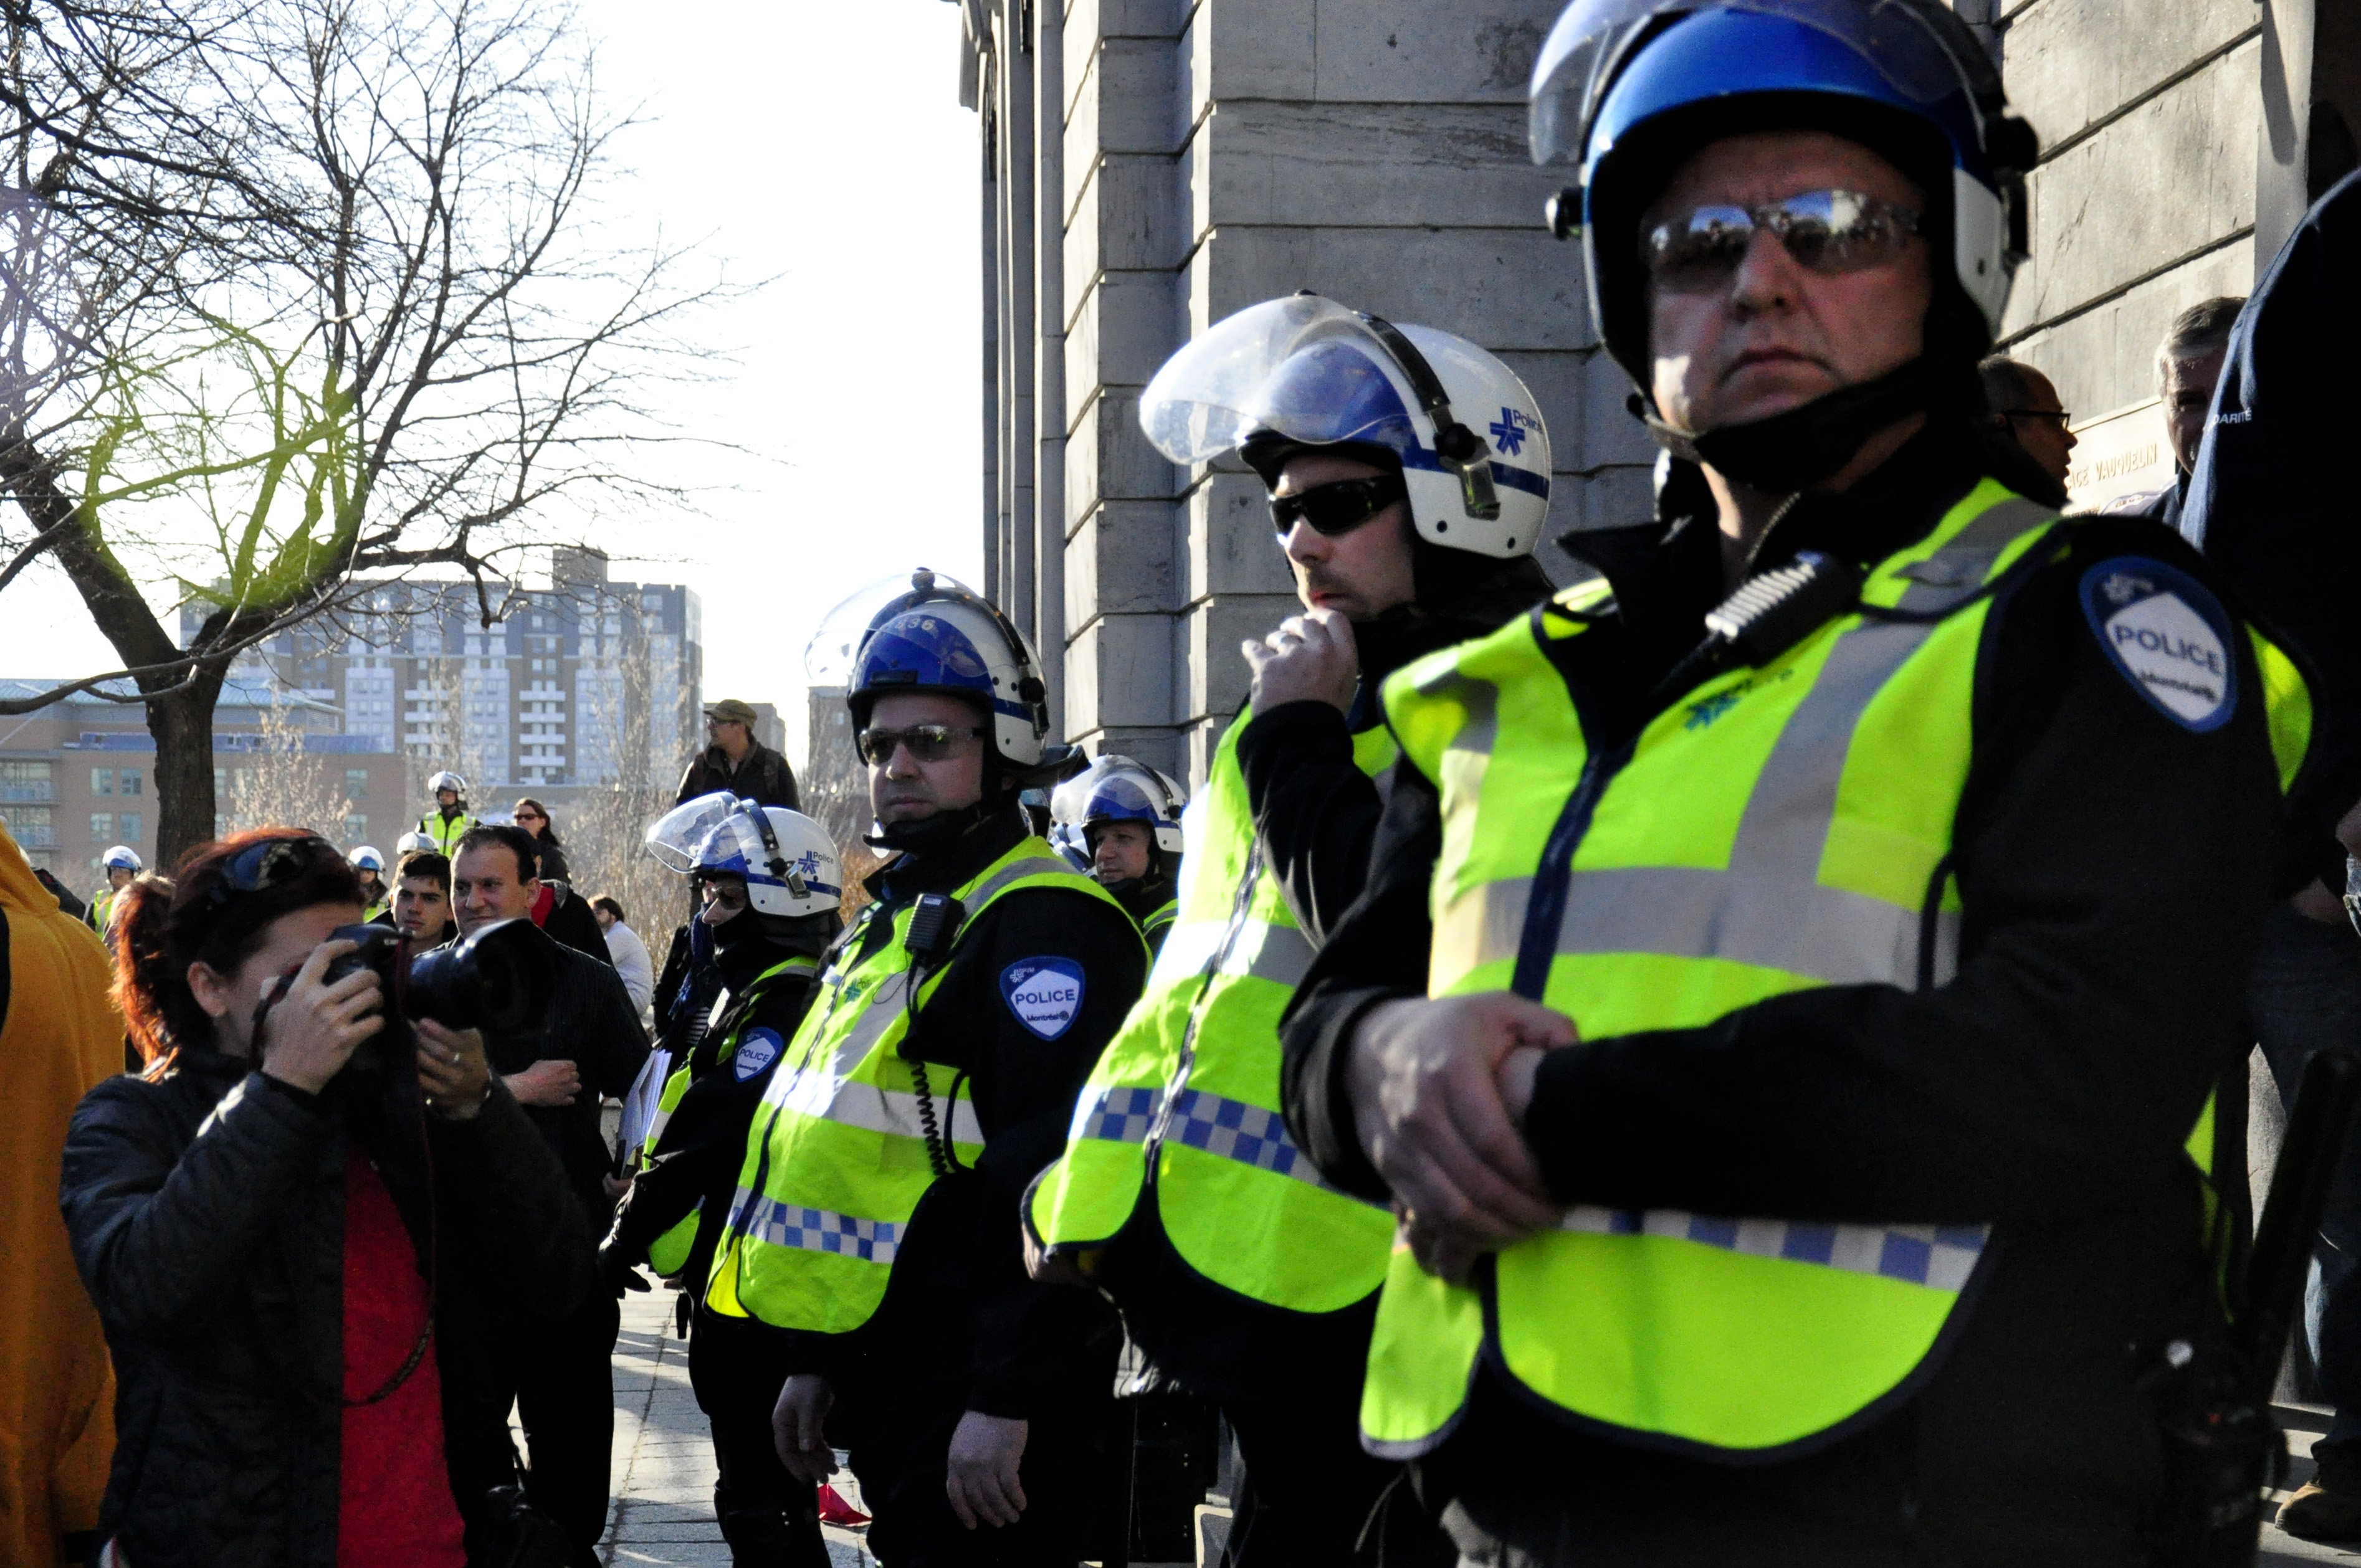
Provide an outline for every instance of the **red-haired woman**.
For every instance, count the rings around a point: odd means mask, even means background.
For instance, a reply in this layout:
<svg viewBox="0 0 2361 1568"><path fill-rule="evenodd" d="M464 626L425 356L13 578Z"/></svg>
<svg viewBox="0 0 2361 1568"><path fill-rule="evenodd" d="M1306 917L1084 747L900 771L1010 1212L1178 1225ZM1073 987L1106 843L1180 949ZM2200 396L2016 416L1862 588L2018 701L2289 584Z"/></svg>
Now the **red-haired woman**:
<svg viewBox="0 0 2361 1568"><path fill-rule="evenodd" d="M76 1109L64 1153L62 1203L78 1265L101 1316L118 1375L117 1449L99 1530L125 1568L461 1568L513 1544L520 1524L500 1489L515 1480L503 1417L481 1394L486 1316L494 1310L556 1320L589 1288L592 1243L555 1158L488 1069L480 1038L420 1021L414 1066L383 1059L380 982L368 969L331 982L325 970L350 946L326 938L362 912L357 876L332 844L296 829L261 829L193 850L170 879L136 883L119 927L117 995L148 1070L101 1084Z"/></svg>

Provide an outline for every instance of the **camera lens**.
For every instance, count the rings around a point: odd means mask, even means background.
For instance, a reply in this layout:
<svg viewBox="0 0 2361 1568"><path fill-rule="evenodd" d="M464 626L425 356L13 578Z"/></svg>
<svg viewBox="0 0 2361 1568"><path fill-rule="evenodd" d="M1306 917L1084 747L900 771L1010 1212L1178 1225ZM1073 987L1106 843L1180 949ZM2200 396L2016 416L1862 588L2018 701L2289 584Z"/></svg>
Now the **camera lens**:
<svg viewBox="0 0 2361 1568"><path fill-rule="evenodd" d="M423 954L413 960L408 977L408 1011L414 1017L431 1018L456 1028L482 1028L499 1035L528 1030L544 1011L554 986L555 965L541 936L529 921L511 920L485 927L460 943Z"/></svg>

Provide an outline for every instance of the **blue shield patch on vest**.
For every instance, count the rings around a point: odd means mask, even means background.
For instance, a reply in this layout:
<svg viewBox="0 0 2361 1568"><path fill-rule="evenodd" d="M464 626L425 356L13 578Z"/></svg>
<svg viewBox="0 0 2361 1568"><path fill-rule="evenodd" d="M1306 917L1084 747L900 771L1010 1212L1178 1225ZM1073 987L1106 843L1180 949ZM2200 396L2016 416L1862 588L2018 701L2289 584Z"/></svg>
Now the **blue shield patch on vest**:
<svg viewBox="0 0 2361 1568"><path fill-rule="evenodd" d="M2152 707L2185 729L2202 733L2220 728L2234 715L2237 697L2234 625L2212 591L2181 570L2146 557L2118 557L2092 565L2081 581L2081 598L2088 620L2111 662Z"/></svg>
<svg viewBox="0 0 2361 1568"><path fill-rule="evenodd" d="M1084 974L1078 962L1056 956L1023 959L1005 968L1000 978L1001 990L1011 1012L1027 1029L1045 1040L1056 1039L1069 1028L1079 1013L1084 992Z"/></svg>
<svg viewBox="0 0 2361 1568"><path fill-rule="evenodd" d="M784 1047L782 1037L769 1027L755 1027L741 1036L732 1064L733 1078L739 1082L746 1082L768 1069L778 1058Z"/></svg>

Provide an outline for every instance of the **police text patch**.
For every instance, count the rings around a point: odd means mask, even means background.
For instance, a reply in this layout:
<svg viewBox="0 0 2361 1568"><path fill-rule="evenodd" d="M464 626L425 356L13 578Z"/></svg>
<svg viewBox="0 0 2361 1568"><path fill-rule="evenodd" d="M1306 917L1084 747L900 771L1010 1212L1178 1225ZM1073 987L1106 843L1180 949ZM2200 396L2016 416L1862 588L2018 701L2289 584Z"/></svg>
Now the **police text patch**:
<svg viewBox="0 0 2361 1568"><path fill-rule="evenodd" d="M741 1083L751 1080L769 1068L781 1053L785 1043L776 1032L767 1027L755 1027L741 1036L732 1064L734 1079Z"/></svg>
<svg viewBox="0 0 2361 1568"><path fill-rule="evenodd" d="M2093 565L2081 579L2081 597L2089 622L2112 663L2157 709L2191 731L2207 732L2227 722L2235 711L2237 693L2232 622L2214 596L2188 574L2153 559L2120 556Z"/></svg>
<svg viewBox="0 0 2361 1568"><path fill-rule="evenodd" d="M1081 966L1071 959L1053 956L1024 959L1005 969L999 981L1008 1007L1021 1024L1043 1039L1055 1039L1069 1028L1081 1009L1085 980Z"/></svg>

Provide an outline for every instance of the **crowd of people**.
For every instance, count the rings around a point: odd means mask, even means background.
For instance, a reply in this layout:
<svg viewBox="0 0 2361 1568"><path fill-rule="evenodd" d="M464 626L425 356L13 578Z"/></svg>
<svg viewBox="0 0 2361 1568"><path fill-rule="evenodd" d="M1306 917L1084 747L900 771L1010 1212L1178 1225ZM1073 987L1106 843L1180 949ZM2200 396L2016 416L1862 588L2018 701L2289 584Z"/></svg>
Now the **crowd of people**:
<svg viewBox="0 0 2361 1568"><path fill-rule="evenodd" d="M579 894L544 803L482 820L453 773L391 863L289 826L200 845L164 875L114 866L82 929L15 853L0 853L12 1060L39 1060L6 1113L62 1207L22 1205L10 1327L21 1558L130 1564L587 1565L606 1523L619 1301L664 1278L714 1451L713 1513L739 1568L822 1568L825 1523L859 1522L886 1568L1187 1560L1209 1481L1227 1470L1233 1567L2251 1562L2276 1466L2268 1404L2290 1309L2250 1278L2246 1058L2258 1044L2283 1097L2312 1057L2361 1046L2361 775L2350 524L2298 480L2321 407L2286 312L2336 290L2361 181L2329 192L2255 298L2193 304L2157 350L2174 481L2094 511L2069 508L2073 418L2035 366L1993 355L2034 138L1969 28L1938 2L1570 6L1534 71L1534 154L1579 167L1552 221L1581 247L1596 325L1662 450L1654 516L1562 539L1587 571L1562 588L1537 564L1554 471L1541 406L1507 362L1465 338L1302 291L1239 311L1174 355L1139 400L1145 433L1176 465L1235 460L1259 479L1301 609L1241 647L1250 687L1193 796L1149 762L1058 742L1038 651L993 602L928 569L845 602L815 641L859 741L880 865L858 889L746 704L725 701L646 849L695 891L660 970L616 899ZM2300 1337L2337 1419L2279 1523L2322 1540L2361 1536L2361 1159L2332 1137L2334 1177Z"/></svg>

